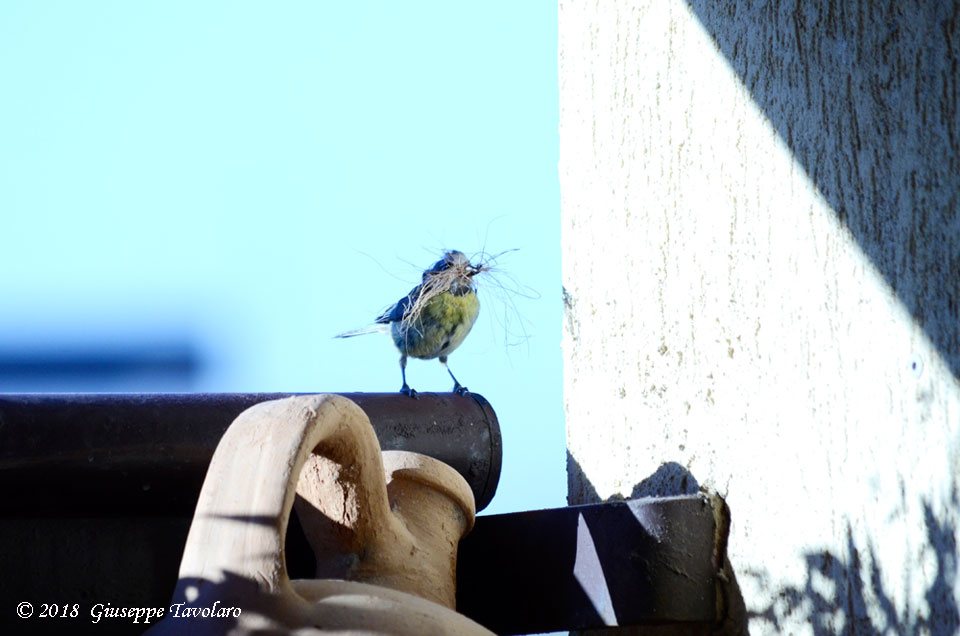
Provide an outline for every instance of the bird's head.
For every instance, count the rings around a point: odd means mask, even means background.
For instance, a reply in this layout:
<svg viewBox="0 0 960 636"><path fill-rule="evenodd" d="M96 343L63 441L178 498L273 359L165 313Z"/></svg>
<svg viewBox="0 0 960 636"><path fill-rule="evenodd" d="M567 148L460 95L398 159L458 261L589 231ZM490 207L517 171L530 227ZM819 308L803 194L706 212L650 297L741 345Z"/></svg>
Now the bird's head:
<svg viewBox="0 0 960 636"><path fill-rule="evenodd" d="M484 270L479 265L472 265L465 254L456 250L445 251L443 258L435 263L432 267L423 272L422 281L425 284L429 283L445 290L449 290L456 294L462 294L472 290L474 286L472 277Z"/></svg>

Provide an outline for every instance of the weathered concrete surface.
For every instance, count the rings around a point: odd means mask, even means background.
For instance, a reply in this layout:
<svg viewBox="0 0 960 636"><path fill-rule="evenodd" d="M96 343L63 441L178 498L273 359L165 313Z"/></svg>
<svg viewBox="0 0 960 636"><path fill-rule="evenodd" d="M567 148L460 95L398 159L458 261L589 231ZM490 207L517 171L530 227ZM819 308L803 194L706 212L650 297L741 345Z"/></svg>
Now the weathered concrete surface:
<svg viewBox="0 0 960 636"><path fill-rule="evenodd" d="M587 2L560 1L559 17L565 386L571 503L703 486L720 491L731 508L730 555L755 632L953 633L959 628L960 416L960 1L933 3L921 10L897 3L776 2L651 0Z"/></svg>

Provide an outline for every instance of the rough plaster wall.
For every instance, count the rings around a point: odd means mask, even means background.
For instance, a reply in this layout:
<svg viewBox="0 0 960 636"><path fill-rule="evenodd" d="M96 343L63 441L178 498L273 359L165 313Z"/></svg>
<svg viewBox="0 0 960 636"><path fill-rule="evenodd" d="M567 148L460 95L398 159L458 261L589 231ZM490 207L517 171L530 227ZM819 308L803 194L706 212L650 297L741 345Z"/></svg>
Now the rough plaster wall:
<svg viewBox="0 0 960 636"><path fill-rule="evenodd" d="M560 108L565 384L571 503L710 488L725 496L732 512L730 558L745 600L752 632L954 633L960 629L958 559L960 512L960 82L960 2L902 3L781 2L645 0L559 1Z"/></svg>

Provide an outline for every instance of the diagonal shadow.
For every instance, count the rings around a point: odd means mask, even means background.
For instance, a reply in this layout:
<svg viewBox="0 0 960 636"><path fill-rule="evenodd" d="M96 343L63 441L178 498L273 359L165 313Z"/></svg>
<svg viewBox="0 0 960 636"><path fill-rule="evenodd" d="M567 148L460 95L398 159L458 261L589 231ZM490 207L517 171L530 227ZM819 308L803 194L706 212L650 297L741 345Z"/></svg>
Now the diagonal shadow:
<svg viewBox="0 0 960 636"><path fill-rule="evenodd" d="M955 377L960 376L960 209L960 2L897 3L740 0L736 3L692 0L688 4L824 198L938 350Z"/></svg>

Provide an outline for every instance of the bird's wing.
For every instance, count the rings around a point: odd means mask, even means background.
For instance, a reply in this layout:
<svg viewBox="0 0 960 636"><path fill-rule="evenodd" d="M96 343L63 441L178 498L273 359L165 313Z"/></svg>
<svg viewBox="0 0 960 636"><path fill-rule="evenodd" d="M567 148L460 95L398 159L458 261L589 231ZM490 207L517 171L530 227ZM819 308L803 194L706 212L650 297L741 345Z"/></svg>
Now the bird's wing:
<svg viewBox="0 0 960 636"><path fill-rule="evenodd" d="M375 322L379 324L387 324L402 321L408 310L408 308L420 294L421 286L416 286L408 295L401 299L391 307L378 316Z"/></svg>

